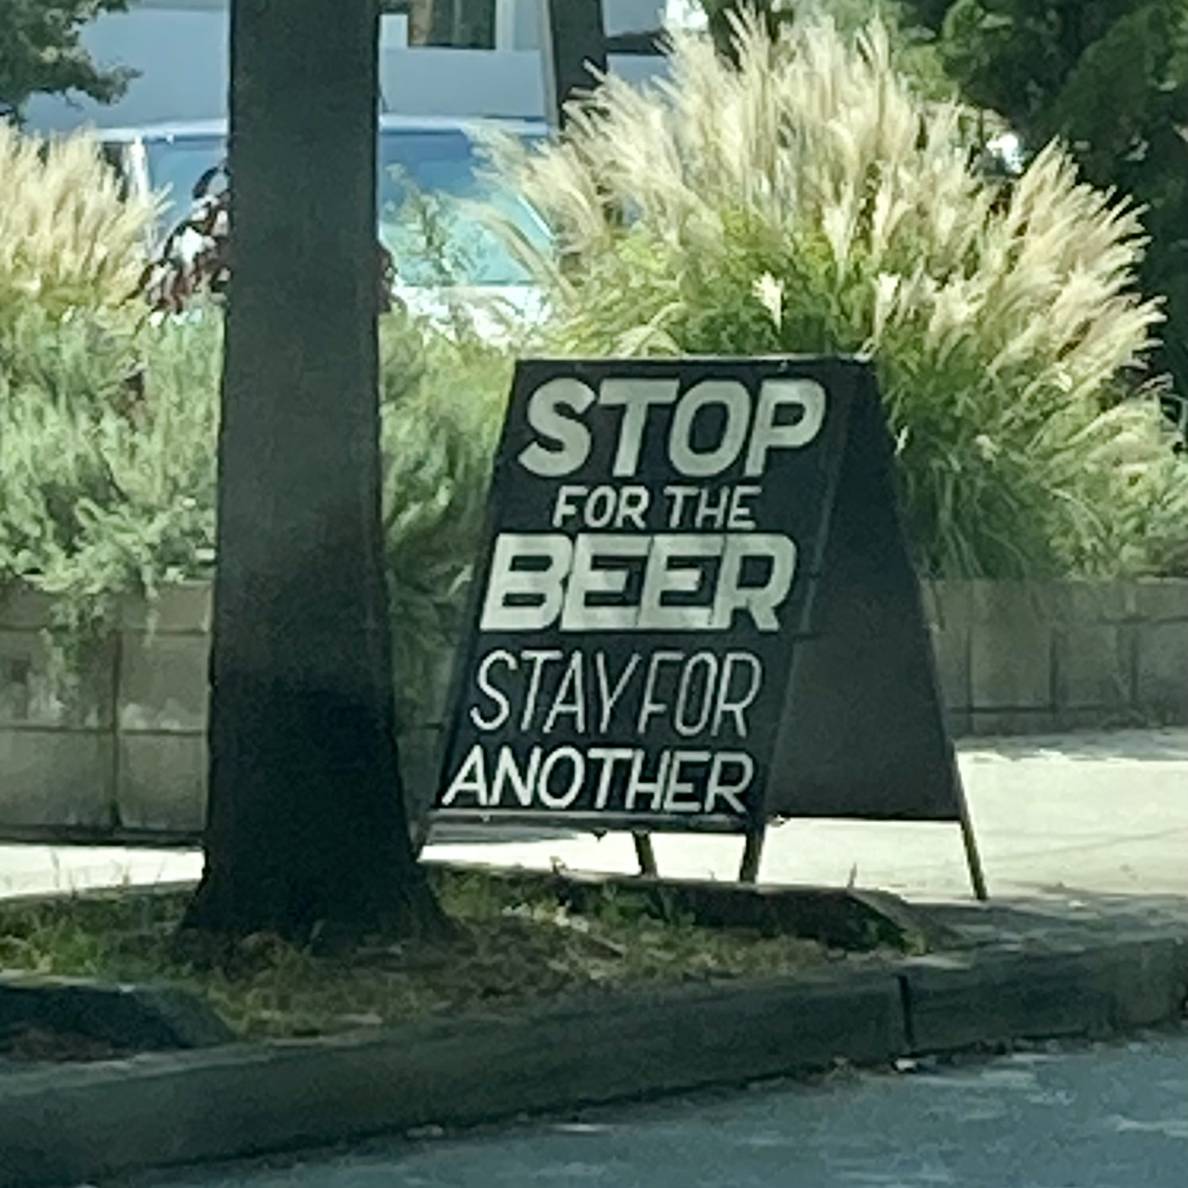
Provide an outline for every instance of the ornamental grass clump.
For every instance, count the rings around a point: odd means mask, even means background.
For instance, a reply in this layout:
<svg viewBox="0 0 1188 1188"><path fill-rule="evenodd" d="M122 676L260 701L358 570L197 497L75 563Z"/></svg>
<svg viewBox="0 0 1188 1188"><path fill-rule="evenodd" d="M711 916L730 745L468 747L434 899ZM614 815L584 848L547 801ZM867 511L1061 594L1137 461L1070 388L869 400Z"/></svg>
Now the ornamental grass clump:
<svg viewBox="0 0 1188 1188"><path fill-rule="evenodd" d="M122 306L137 287L155 211L152 201L121 193L117 175L101 158L95 139L82 133L49 140L26 135L0 120L0 326L8 322L22 307L34 304L51 319L79 311L111 310Z"/></svg>
<svg viewBox="0 0 1188 1188"><path fill-rule="evenodd" d="M123 197L92 140L81 135L48 142L25 137L0 124L0 598L17 583L52 594L60 693L71 691L91 645L107 639L121 597L154 595L181 580L210 580L215 563L216 453L223 334L221 310L204 298L189 301L184 318L153 318L139 288L154 210L151 203ZM401 723L419 726L440 717L442 653L453 647L468 568L478 548L490 463L511 373L508 350L485 342L461 313L450 318L447 330L399 309L383 317L382 406L386 547L393 580L393 611Z"/></svg>
<svg viewBox="0 0 1188 1188"><path fill-rule="evenodd" d="M135 336L146 312L132 297L143 265L155 210L152 201L122 194L116 174L102 159L95 138L82 133L48 140L27 135L0 121L0 402L11 400L14 392L37 392L76 411L99 410L124 397L125 382L141 367Z"/></svg>
<svg viewBox="0 0 1188 1188"><path fill-rule="evenodd" d="M925 103L893 69L887 33L876 21L848 40L824 17L805 17L772 39L757 20L735 20L733 55L721 56L704 35L673 35L670 78L639 90L612 77L574 113L567 137L540 150L497 145L496 164L542 213L557 234L563 263L532 260L551 302L550 349L571 354L871 352L875 361L897 450L903 506L923 572L953 576L1002 576L1144 567L1144 554L1134 535L1145 504L1186 506L1183 482L1164 466L1167 448L1153 396L1122 398L1121 376L1141 362L1161 313L1133 287L1143 247L1138 211L1078 180L1071 159L1053 143L1008 187L979 171L967 113L954 104Z"/></svg>

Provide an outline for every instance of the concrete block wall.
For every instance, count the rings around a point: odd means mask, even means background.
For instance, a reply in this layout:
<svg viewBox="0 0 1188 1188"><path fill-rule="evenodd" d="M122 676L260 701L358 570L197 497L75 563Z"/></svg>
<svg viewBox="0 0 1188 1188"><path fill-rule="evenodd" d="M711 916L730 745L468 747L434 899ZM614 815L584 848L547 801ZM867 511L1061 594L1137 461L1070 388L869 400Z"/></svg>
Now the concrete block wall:
<svg viewBox="0 0 1188 1188"><path fill-rule="evenodd" d="M23 589L0 591L0 837L81 841L114 837L190 843L201 834L205 815L207 757L207 689L211 618L211 587L197 583L166 589L151 612L142 600L128 599L121 609L119 629L98 649L86 671L64 691L55 689L45 631L51 620L51 598ZM437 729L421 725L400 737L403 771L414 802L427 801L435 777Z"/></svg>
<svg viewBox="0 0 1188 1188"><path fill-rule="evenodd" d="M209 648L210 591L202 584L165 591L155 614L155 627L143 602L131 599L122 609L120 628L94 652L85 670L63 690L53 677L45 629L51 621L51 599L27 589L11 589L0 595L0 830L8 837L37 836L50 827L64 840L120 833L191 836L201 827L205 803L206 660Z"/></svg>
<svg viewBox="0 0 1188 1188"><path fill-rule="evenodd" d="M1188 582L1169 579L1118 582L955 582L925 583L925 607L932 626L939 676L952 730L956 736L1013 735L1155 723L1188 724Z"/></svg>
<svg viewBox="0 0 1188 1188"><path fill-rule="evenodd" d="M132 599L123 607L119 630L103 643L65 696L55 691L43 631L50 621L51 599L20 588L0 593L0 838L192 840L200 834L205 812L207 667L211 608L209 587L196 584L165 591L151 618L145 605ZM1188 724L1188 580L1113 583L924 583L925 608L932 627L939 681L955 736L1036 733L1152 722ZM400 738L405 781L414 800L421 803L433 792L439 724L421 723Z"/></svg>
<svg viewBox="0 0 1188 1188"><path fill-rule="evenodd" d="M51 827L84 834L109 830L116 824L115 749L115 640L101 648L86 671L79 673L68 696L57 693L49 650L41 632L50 615L51 599L25 590L17 590L0 599L0 818L11 833L27 830L34 834Z"/></svg>
<svg viewBox="0 0 1188 1188"><path fill-rule="evenodd" d="M124 607L118 641L115 726L116 762L116 812L121 828L133 832L200 831L205 814L207 749L206 745L208 660L210 644L211 587L193 584L164 591L151 620L145 604L130 600Z"/></svg>

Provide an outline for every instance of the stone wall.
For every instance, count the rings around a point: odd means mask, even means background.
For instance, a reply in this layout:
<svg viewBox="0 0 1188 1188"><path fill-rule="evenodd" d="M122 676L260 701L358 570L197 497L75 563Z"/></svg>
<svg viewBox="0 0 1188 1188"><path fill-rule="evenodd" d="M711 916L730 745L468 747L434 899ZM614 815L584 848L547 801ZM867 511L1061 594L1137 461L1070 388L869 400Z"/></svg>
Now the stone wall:
<svg viewBox="0 0 1188 1188"><path fill-rule="evenodd" d="M117 833L190 836L201 827L205 802L206 665L209 648L210 588L194 585L169 590L160 601L151 632L146 605L130 599L123 609L120 630L104 643L72 688L56 695L48 669L49 651L42 632L50 619L50 599L21 589L0 597L0 832L11 837L51 830L63 839Z"/></svg>
<svg viewBox="0 0 1188 1188"><path fill-rule="evenodd" d="M24 589L0 593L0 838L74 840L121 839L191 843L200 833L205 815L207 687L211 605L209 585L193 584L165 590L151 617L143 601L129 599L122 609L120 629L102 645L69 691L55 693L44 629L50 621L51 599ZM424 725L401 734L402 763L414 800L429 798L436 762L437 728Z"/></svg>
<svg viewBox="0 0 1188 1188"><path fill-rule="evenodd" d="M67 698L54 696L42 631L49 621L50 599L21 589L0 595L0 838L192 840L201 829L205 799L206 670L209 647L210 589L191 584L164 593L151 626L145 605L129 600L118 631L98 651ZM940 583L925 585L925 603L933 628L939 676L953 731L956 736L1033 733L1149 722L1188 723L1188 580L1106 584ZM422 723L400 739L410 793L421 801L429 795L434 777L437 723Z"/></svg>
<svg viewBox="0 0 1188 1188"><path fill-rule="evenodd" d="M1152 723L1188 724L1188 580L1153 580L1106 583L945 582L925 585L925 604L933 629L939 677L952 731L957 736L1027 734Z"/></svg>

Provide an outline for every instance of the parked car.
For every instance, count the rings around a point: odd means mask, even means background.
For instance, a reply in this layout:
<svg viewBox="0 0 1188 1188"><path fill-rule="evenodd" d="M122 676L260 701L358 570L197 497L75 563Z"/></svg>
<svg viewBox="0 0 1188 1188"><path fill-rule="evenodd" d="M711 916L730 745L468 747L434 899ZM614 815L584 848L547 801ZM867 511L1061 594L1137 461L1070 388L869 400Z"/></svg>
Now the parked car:
<svg viewBox="0 0 1188 1188"><path fill-rule="evenodd" d="M494 306L529 318L539 310L539 296L526 269L501 238L477 213L472 203L496 209L535 249L550 251L549 229L525 200L484 175L480 140L482 129L491 128L531 141L548 135L544 121L506 120L483 121L382 115L378 151L378 238L392 258L395 296L416 310L433 315L461 302L494 332L499 319L490 315ZM154 246L159 248L172 233L188 231L200 185L208 188L226 158L227 134L225 121L199 121L101 130L102 151L132 193L160 195L161 207ZM448 274L442 273L442 260L427 257L415 195L425 198L435 213L435 229L443 234Z"/></svg>

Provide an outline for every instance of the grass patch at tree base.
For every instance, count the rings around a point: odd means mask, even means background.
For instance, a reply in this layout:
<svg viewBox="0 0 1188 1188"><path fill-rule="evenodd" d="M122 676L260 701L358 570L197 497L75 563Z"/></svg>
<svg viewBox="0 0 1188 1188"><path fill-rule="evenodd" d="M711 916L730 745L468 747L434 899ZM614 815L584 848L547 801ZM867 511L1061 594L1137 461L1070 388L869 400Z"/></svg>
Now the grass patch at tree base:
<svg viewBox="0 0 1188 1188"><path fill-rule="evenodd" d="M840 961L863 962L879 953L847 953L801 937L763 934L757 929L703 927L676 912L660 910L646 896L614 884L580 913L566 906L546 881L500 879L479 872L436 869L429 874L455 930L450 941L393 943L381 938L332 952L296 947L272 935L258 934L217 950L177 931L191 892L125 888L107 893L0 904L0 969L123 983L171 984L203 998L244 1039L301 1037L390 1026L438 1014L509 1009L530 1002L649 984L657 986L793 973Z"/></svg>

